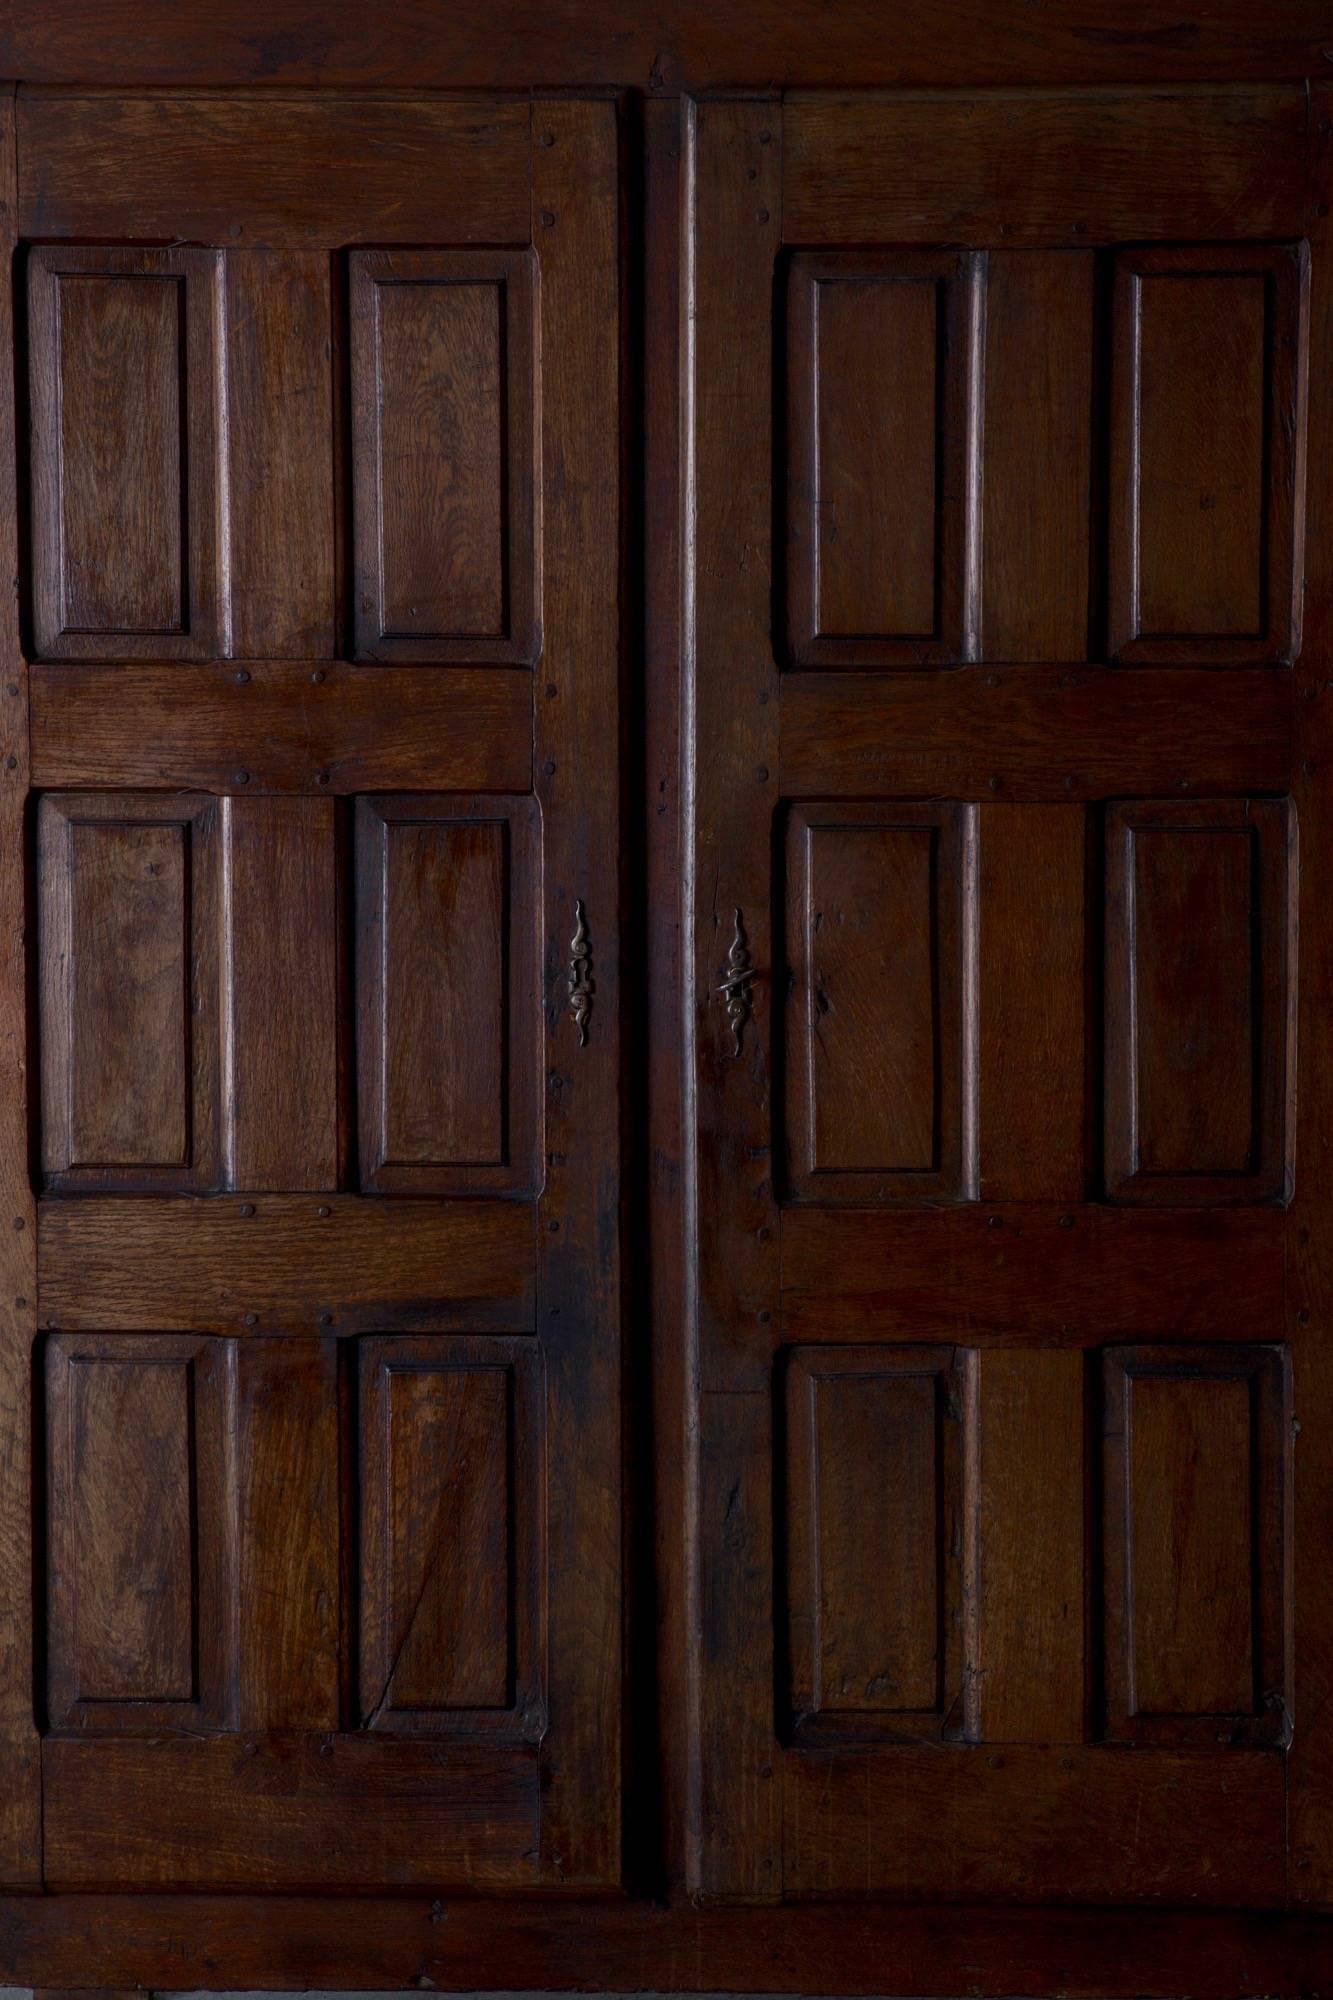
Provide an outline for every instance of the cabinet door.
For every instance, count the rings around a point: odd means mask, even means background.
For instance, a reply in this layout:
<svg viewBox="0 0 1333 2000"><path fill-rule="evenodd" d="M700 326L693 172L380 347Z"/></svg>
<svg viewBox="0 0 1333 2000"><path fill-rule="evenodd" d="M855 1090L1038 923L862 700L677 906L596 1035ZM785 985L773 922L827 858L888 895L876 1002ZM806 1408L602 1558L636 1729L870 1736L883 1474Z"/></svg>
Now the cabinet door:
<svg viewBox="0 0 1333 2000"><path fill-rule="evenodd" d="M611 103L217 98L31 96L18 105L18 428L27 483L20 604L10 617L4 936L22 937L27 826L32 1193L16 1185L14 1131L4 1138L15 1218L6 1313L6 1546L19 1546L29 1354L35 1351L34 1572L5 1586L33 1614L36 1699L16 1650L5 1675L4 1743L30 1823L3 1850L18 1877L33 1878L39 1766L42 1878L54 1888L513 1888L615 1883L619 1873L620 1489L618 828L620 300L616 109ZM26 977L17 949L3 965L11 1066Z"/></svg>
<svg viewBox="0 0 1333 2000"><path fill-rule="evenodd" d="M1326 1486L1333 1412L1329 1350L1325 1023L1331 928L1316 885L1333 829L1320 795L1331 591L1326 554L1305 574L1307 424L1329 426L1310 324L1329 325L1326 233L1306 214L1307 124L1298 89L1089 96L698 101L688 113L690 512L687 613L694 745L692 1060L696 1137L698 1805L690 1862L694 1887L716 1896L1262 1904L1331 1899ZM1327 508L1327 458L1310 449L1311 504ZM1297 1016L1307 1024L1296 1118Z"/></svg>

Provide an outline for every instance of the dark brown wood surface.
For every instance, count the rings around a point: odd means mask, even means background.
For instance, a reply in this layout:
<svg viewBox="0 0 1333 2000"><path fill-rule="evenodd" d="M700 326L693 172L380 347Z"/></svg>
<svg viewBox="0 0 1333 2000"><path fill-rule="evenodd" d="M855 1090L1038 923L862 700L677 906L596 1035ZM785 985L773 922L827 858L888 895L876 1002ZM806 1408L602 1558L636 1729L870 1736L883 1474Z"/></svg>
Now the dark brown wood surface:
<svg viewBox="0 0 1333 2000"><path fill-rule="evenodd" d="M0 301L17 409L0 396L8 667L0 662L0 1169L12 1198L0 1321L0 1886L0 1950L0 1974L45 1993L218 1985L1209 1996L1333 1989L1333 1611L1326 1591L1330 1449L1326 827L1333 119L1328 25L1307 6L1089 9L793 7L412 9L370 26L345 0L170 14L155 0L0 5L13 280Z"/></svg>

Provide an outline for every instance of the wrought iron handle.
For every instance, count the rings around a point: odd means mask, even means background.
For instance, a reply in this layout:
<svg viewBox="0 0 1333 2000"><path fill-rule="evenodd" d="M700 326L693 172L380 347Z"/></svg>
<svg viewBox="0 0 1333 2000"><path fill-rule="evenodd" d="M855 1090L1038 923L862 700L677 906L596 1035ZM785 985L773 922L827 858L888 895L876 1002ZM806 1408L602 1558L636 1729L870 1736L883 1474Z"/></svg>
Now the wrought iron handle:
<svg viewBox="0 0 1333 2000"><path fill-rule="evenodd" d="M728 1025L733 1038L733 1059L742 1055L744 1030L752 1014L750 987L757 974L752 962L740 907L734 910L734 935L727 958L726 975L715 991L725 997Z"/></svg>
<svg viewBox="0 0 1333 2000"><path fill-rule="evenodd" d="M595 988L591 972L592 960L590 937L583 901L575 900L576 927L570 944L571 955L568 969L569 1009L577 1030L580 1047L586 1046L588 1039L588 1022L591 1013Z"/></svg>

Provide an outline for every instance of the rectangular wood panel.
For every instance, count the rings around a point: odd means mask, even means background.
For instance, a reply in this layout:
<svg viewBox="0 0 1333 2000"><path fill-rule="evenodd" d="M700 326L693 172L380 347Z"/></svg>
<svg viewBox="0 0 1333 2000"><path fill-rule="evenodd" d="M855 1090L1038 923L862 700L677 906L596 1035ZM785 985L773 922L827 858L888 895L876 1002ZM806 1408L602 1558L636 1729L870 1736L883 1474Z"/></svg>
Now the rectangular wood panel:
<svg viewBox="0 0 1333 2000"><path fill-rule="evenodd" d="M1121 254L1116 263L1111 388L1109 641L1112 657L1131 662L1229 664L1291 661L1299 647L1305 480L1306 251L1299 246L1138 251Z"/></svg>
<svg viewBox="0 0 1333 2000"><path fill-rule="evenodd" d="M979 1742L1078 1743L1084 1738L1086 1709L1085 1360L1079 1353L993 1350L969 1353L966 1366L966 1483L964 1513L965 1716L968 1739Z"/></svg>
<svg viewBox="0 0 1333 2000"><path fill-rule="evenodd" d="M37 654L55 658L203 658L219 649L221 636L217 374L220 254L209 250L53 247L34 247L28 259L28 340L31 426L33 638Z"/></svg>
<svg viewBox="0 0 1333 2000"><path fill-rule="evenodd" d="M1242 1742L1285 1744L1291 1726L1287 1590L1290 1489L1287 1363L1280 1347L1112 1348L1104 1356L1104 1400L1106 1729L1117 1740L1227 1745Z"/></svg>
<svg viewBox="0 0 1333 2000"><path fill-rule="evenodd" d="M437 252L354 252L351 261L355 627L357 653L368 659L531 662L537 649L534 290L529 253Z"/></svg>
<svg viewBox="0 0 1333 2000"><path fill-rule="evenodd" d="M91 793L46 795L37 815L38 921L42 1096L41 1161L48 1187L71 1192L120 1188L208 1190L218 1184L219 979L217 814L212 802L196 795Z"/></svg>
<svg viewBox="0 0 1333 2000"><path fill-rule="evenodd" d="M369 1203L355 1196L289 1196L214 1201L103 1199L88 1204L49 1200L39 1207L39 1282L44 1322L67 1328L215 1331L219 1328L301 1332L389 1329L531 1331L534 1321L534 1219L520 1204L409 1199L391 1204Z"/></svg>
<svg viewBox="0 0 1333 2000"><path fill-rule="evenodd" d="M242 658L328 658L337 650L336 581L335 425L331 259L320 252L276 252L232 247L225 253L230 651Z"/></svg>
<svg viewBox="0 0 1333 2000"><path fill-rule="evenodd" d="M1087 846L1086 812L1080 807L984 805L979 812L978 1074L978 1140L981 1199L989 1201L1020 1200L1079 1201L1087 1187L1088 1027Z"/></svg>
<svg viewBox="0 0 1333 2000"><path fill-rule="evenodd" d="M789 992L786 1097L787 1172L792 1193L811 1200L967 1199L974 1190L975 882L975 811L966 806L886 803L792 808L786 843L787 943Z"/></svg>
<svg viewBox="0 0 1333 2000"><path fill-rule="evenodd" d="M359 1714L362 1728L401 1733L499 1731L513 1736L540 1735L544 1722L540 1660L543 1590L541 1360L534 1345L484 1338L417 1338L361 1343L361 1538L359 1665Z"/></svg>
<svg viewBox="0 0 1333 2000"><path fill-rule="evenodd" d="M45 1372L47 1440L47 1704L51 1726L92 1732L185 1730L224 1726L229 1712L235 1583L230 1564L235 1525L226 1444L232 1420L231 1356L226 1342L194 1339L58 1335L47 1341Z"/></svg>
<svg viewBox="0 0 1333 2000"><path fill-rule="evenodd" d="M1232 1202L1280 1199L1287 1193L1291 1136L1291 1014L1295 948L1292 918L1294 824L1285 801L1251 800L1114 806L1107 811L1105 1168L1108 1193L1120 1200Z"/></svg>
<svg viewBox="0 0 1333 2000"><path fill-rule="evenodd" d="M358 799L356 816L358 1045L361 1186L381 1192L526 1192L537 1173L538 1074L541 1003L536 934L541 819L532 798L461 796Z"/></svg>
<svg viewBox="0 0 1333 2000"><path fill-rule="evenodd" d="M977 275L969 258L949 253L860 253L833 257L802 255L793 260L788 281L787 540L789 645L796 664L817 666L906 666L947 663L972 656L975 637L976 384L979 370Z"/></svg>
<svg viewBox="0 0 1333 2000"><path fill-rule="evenodd" d="M909 1347L796 1349L787 1358L785 1503L790 1724L799 1740L938 1737L960 1689L959 1521L962 1466L950 1349Z"/></svg>
<svg viewBox="0 0 1333 2000"><path fill-rule="evenodd" d="M223 801L224 965L224 1146L228 1185L249 1190L335 1189L339 1180L339 899L335 807L332 800L229 797Z"/></svg>
<svg viewBox="0 0 1333 2000"><path fill-rule="evenodd" d="M1095 338L1094 260L1090 251L1039 252L994 252L986 259L984 383L981 460L984 467L979 658L1001 662L1081 661L1089 656L1089 584Z"/></svg>

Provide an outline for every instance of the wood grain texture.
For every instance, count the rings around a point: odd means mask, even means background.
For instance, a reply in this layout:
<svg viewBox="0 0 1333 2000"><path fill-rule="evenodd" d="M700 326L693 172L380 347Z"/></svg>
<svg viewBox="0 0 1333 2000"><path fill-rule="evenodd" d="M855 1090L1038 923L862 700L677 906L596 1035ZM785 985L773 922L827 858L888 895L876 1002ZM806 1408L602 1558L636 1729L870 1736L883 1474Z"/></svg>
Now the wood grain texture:
<svg viewBox="0 0 1333 2000"><path fill-rule="evenodd" d="M542 948L545 985L545 1182L538 1207L538 1318L546 1369L548 1462L561 1470L548 1489L547 1651L550 1728L542 1744L543 1800L540 1869L548 1884L613 1883L622 1879L623 1716L622 1313L630 1272L622 1260L622 1133L627 1115L622 1047L623 794L622 745L628 738L622 646L629 492L622 484L629 299L622 255L622 130L615 102L533 100L533 232L538 248L539 341L542 356L543 642L535 737L536 789L543 820ZM592 1010L582 1039L569 1005L577 902L583 905L591 949Z"/></svg>
<svg viewBox="0 0 1333 2000"><path fill-rule="evenodd" d="M1107 1191L1116 1199L1173 1203L1283 1200L1289 1191L1293 1077L1292 1014L1295 968L1295 826L1285 802L1257 800L1115 806L1108 809L1105 964L1105 1170Z"/></svg>
<svg viewBox="0 0 1333 2000"><path fill-rule="evenodd" d="M545 1602L543 1368L534 1344L485 1338L414 1337L361 1342L359 1719L361 1727L395 1733L539 1739L546 1725L541 1641Z"/></svg>
<svg viewBox="0 0 1333 2000"><path fill-rule="evenodd" d="M1134 1743L1287 1744L1292 1726L1289 1648L1290 1411L1286 1359L1280 1347L1200 1347L1108 1348L1103 1357L1105 1725L1109 1738Z"/></svg>
<svg viewBox="0 0 1333 2000"><path fill-rule="evenodd" d="M278 0L257 20L250 0L221 0L204 20L182 15L162 0L135 0L133 42L91 0L63 0L57 12L17 13L5 25L3 73L45 84L326 86L467 89L512 88L516 78L549 90L586 88L589 80L648 92L842 85L853 75L868 85L900 87L1215 82L1219 77L1297 79L1318 69L1328 29L1318 0L1287 0L1258 14L1242 0L1202 7L1133 0L1112 31L1096 6L1064 5L1035 34L1027 9L1013 0L954 0L928 20L911 12L890 15L852 0L832 8L818 0L699 11L682 0L668 0L644 21L603 0L583 5L572 19L525 0L500 0L479 34L475 20L434 4L370 25L356 0L328 0L316 27L298 0Z"/></svg>
<svg viewBox="0 0 1333 2000"><path fill-rule="evenodd" d="M796 1198L863 1203L968 1199L975 1191L976 967L976 813L968 807L880 803L793 807L786 838L788 1024L784 1107L789 1192Z"/></svg>
<svg viewBox="0 0 1333 2000"><path fill-rule="evenodd" d="M354 626L357 654L364 659L531 663L540 649L538 495L534 448L536 373L533 260L530 253L474 252L353 252L350 271L353 506L355 539Z"/></svg>
<svg viewBox="0 0 1333 2000"><path fill-rule="evenodd" d="M360 1187L378 1192L530 1195L539 1178L541 980L536 933L542 826L534 799L489 794L362 798L355 808Z"/></svg>
<svg viewBox="0 0 1333 2000"><path fill-rule="evenodd" d="M1131 252L1116 259L1111 362L1108 641L1112 656L1129 663L1233 665L1290 661L1299 649L1304 536L1308 257L1303 245Z"/></svg>
<svg viewBox="0 0 1333 2000"><path fill-rule="evenodd" d="M532 1215L517 1205L481 1202L410 1200L378 1205L352 1196L224 1197L205 1204L164 1198L149 1204L129 1198L42 1204L39 1232L43 1322L52 1328L89 1329L312 1332L384 1329L531 1331L533 1323L534 1244Z"/></svg>
<svg viewBox="0 0 1333 2000"><path fill-rule="evenodd" d="M29 837L29 674L21 661L18 530L19 507L13 370L0 368L0 573L0 640L9 667L0 680L0 1199L9 1225L0 1231L0 1534L0 1883L33 1886L40 1882L41 1850L39 1740L34 1712L33 1593L33 1350L37 1316L36 1215L30 1160L39 1081L29 1040L30 918L23 858ZM14 343L13 270L16 182L13 96L0 96L0 351L9 352Z"/></svg>
<svg viewBox="0 0 1333 2000"><path fill-rule="evenodd" d="M536 1752L529 1746L443 1745L370 1736L284 1732L157 1741L48 1739L43 1746L46 1870L51 1884L79 1886L252 1888L273 1891L350 1888L364 1880L370 1855L377 1879L404 1888L494 1888L532 1883L539 1813Z"/></svg>
<svg viewBox="0 0 1333 2000"><path fill-rule="evenodd" d="M188 703L175 667L146 664L39 668L31 672L35 782L42 787L192 788L218 793L236 790L240 771L248 793L325 791L335 796L384 790L526 790L532 778L533 688L527 676L461 668L395 667L250 661L198 667L190 676Z"/></svg>
<svg viewBox="0 0 1333 2000"><path fill-rule="evenodd" d="M690 1891L743 1899L776 1898L781 1888L781 1800L774 1759L772 1388L764 1330L776 1312L779 1240L771 1157L774 1044L773 825L778 802L779 677L772 644L773 291L780 227L782 121L778 102L698 102L686 112L683 210L684 470L686 485L683 634L687 796L693 801L686 871L686 1108L693 1179L687 1197L688 1310L697 1332L699 1451L696 1599L690 1615L701 1651L690 1695L696 1762L685 1880ZM753 969L739 1059L722 991L739 910Z"/></svg>
<svg viewBox="0 0 1333 2000"><path fill-rule="evenodd" d="M208 1191L219 1186L220 946L220 860L218 815L211 801L194 794L47 793L37 806L38 992L42 1094L41 1162L47 1188L72 1192L115 1189Z"/></svg>
<svg viewBox="0 0 1333 2000"><path fill-rule="evenodd" d="M335 807L328 799L260 799L229 797L223 801L223 1141L227 1186L249 1190L333 1190L340 1182L339 903Z"/></svg>
<svg viewBox="0 0 1333 2000"><path fill-rule="evenodd" d="M1192 92L998 93L991 96L793 94L785 110L784 241L795 244L965 242L976 248L1056 248L1075 244L1179 239L1185 217L1196 240L1227 239L1239 229L1258 238L1299 234L1303 219L1305 108L1299 89L1244 85Z"/></svg>
<svg viewBox="0 0 1333 2000"><path fill-rule="evenodd" d="M788 645L796 664L827 667L944 665L974 656L976 639L977 413L980 373L980 270L966 254L861 251L839 255L796 255L787 274L786 547Z"/></svg>
<svg viewBox="0 0 1333 2000"><path fill-rule="evenodd" d="M220 257L207 249L38 247L27 258L33 641L38 656L73 659L204 658L226 648L218 488Z"/></svg>
<svg viewBox="0 0 1333 2000"><path fill-rule="evenodd" d="M813 1753L789 1760L787 1770L788 1894L794 1897L929 1895L943 1901L1072 1901L1088 1903L1196 1903L1225 1909L1278 1907L1284 1895L1282 1761L1263 1750L1239 1749L1224 1758L1200 1751L1142 1750L1010 1746L998 1752L960 1747L898 1748L890 1758L869 1752ZM1084 1841L1077 1830L1096 1825L1103 1837Z"/></svg>
<svg viewBox="0 0 1333 2000"><path fill-rule="evenodd" d="M1077 807L1007 806L980 808L977 973L979 1190L983 1200L1080 1201L1089 1182L1089 1046L1087 883L1087 831L1085 813Z"/></svg>
<svg viewBox="0 0 1333 2000"><path fill-rule="evenodd" d="M1304 1424L1303 1413L1315 1400L1322 1409L1333 1392L1328 1336L1333 1323L1333 1251L1326 1220L1333 1191L1333 1166L1324 1143L1328 1105L1333 1102L1333 1068L1322 1026L1333 1000L1333 930L1314 870L1304 870L1296 894L1301 949L1298 1006L1301 1108L1296 1135L1284 1332L1290 1347L1293 1407L1302 1426L1293 1453L1293 1576L1322 1571L1327 1530L1327 1482L1333 1474L1333 1432L1324 1423ZM1291 784L1307 855L1322 853L1333 835L1327 780L1333 739L1323 663L1333 636L1333 395L1323 370L1311 379L1309 512L1303 648L1293 675L1302 696ZM1294 1687L1299 1691L1301 1723L1289 1749L1289 1891L1294 1904L1306 1911L1333 1901L1333 1814L1328 1787L1333 1783L1333 1719L1327 1709L1333 1686L1329 1648L1333 1641L1333 1607L1326 1592L1301 1587L1293 1596ZM1312 97L1310 208L1312 352L1324 352L1333 336L1333 273L1329 260L1333 234L1320 210L1333 204L1333 97L1324 85Z"/></svg>
<svg viewBox="0 0 1333 2000"><path fill-rule="evenodd" d="M1084 1357L1076 1352L994 1350L970 1353L967 1358L964 1537L965 1726L970 1742L1082 1743L1086 1716L1086 1402Z"/></svg>
<svg viewBox="0 0 1333 2000"><path fill-rule="evenodd" d="M1077 662L1089 656L1090 579L1095 313L1093 256L1084 250L1052 253L994 251L986 259L983 414L981 448L984 480L978 657L988 661Z"/></svg>
<svg viewBox="0 0 1333 2000"><path fill-rule="evenodd" d="M785 1524L788 1696L795 1742L938 1740L961 1696L962 1415L952 1349L904 1346L795 1348L787 1358L785 1378Z"/></svg>
<svg viewBox="0 0 1333 2000"><path fill-rule="evenodd" d="M24 93L19 100L20 228L24 236L158 237L295 250L430 240L525 244L529 237L528 112L525 104L398 99L389 118L382 102L267 95L240 97L49 95Z"/></svg>
<svg viewBox="0 0 1333 2000"><path fill-rule="evenodd" d="M230 651L243 658L321 658L337 652L337 540L339 529L335 479L332 270L329 257L314 251L275 252L231 246L224 259L228 466Z"/></svg>
<svg viewBox="0 0 1333 2000"><path fill-rule="evenodd" d="M237 1536L237 1678L234 1726L244 1730L280 1729L331 1730L339 1723L340 1522L338 1381L334 1340L256 1338L235 1343Z"/></svg>
<svg viewBox="0 0 1333 2000"><path fill-rule="evenodd" d="M1281 1211L1156 1210L1018 1202L928 1212L800 1209L783 1220L783 1319L788 1338L807 1340L933 1339L1043 1345L1095 1345L1129 1326L1151 1338L1276 1339L1281 1336L1284 1227Z"/></svg>
<svg viewBox="0 0 1333 2000"><path fill-rule="evenodd" d="M1289 777L1293 707L1290 677L1239 668L1224 674L1178 667L1169 674L1125 674L1114 669L1028 665L1019 667L966 666L941 675L787 674L783 684L781 770L784 795L817 797L928 796L1037 803L1128 796L1211 796L1284 791Z"/></svg>
<svg viewBox="0 0 1333 2000"><path fill-rule="evenodd" d="M234 1420L234 1377L228 1343L203 1338L55 1337L46 1345L47 1720L56 1730L148 1734L219 1729L230 1720L235 1654L234 1502L229 1447Z"/></svg>

